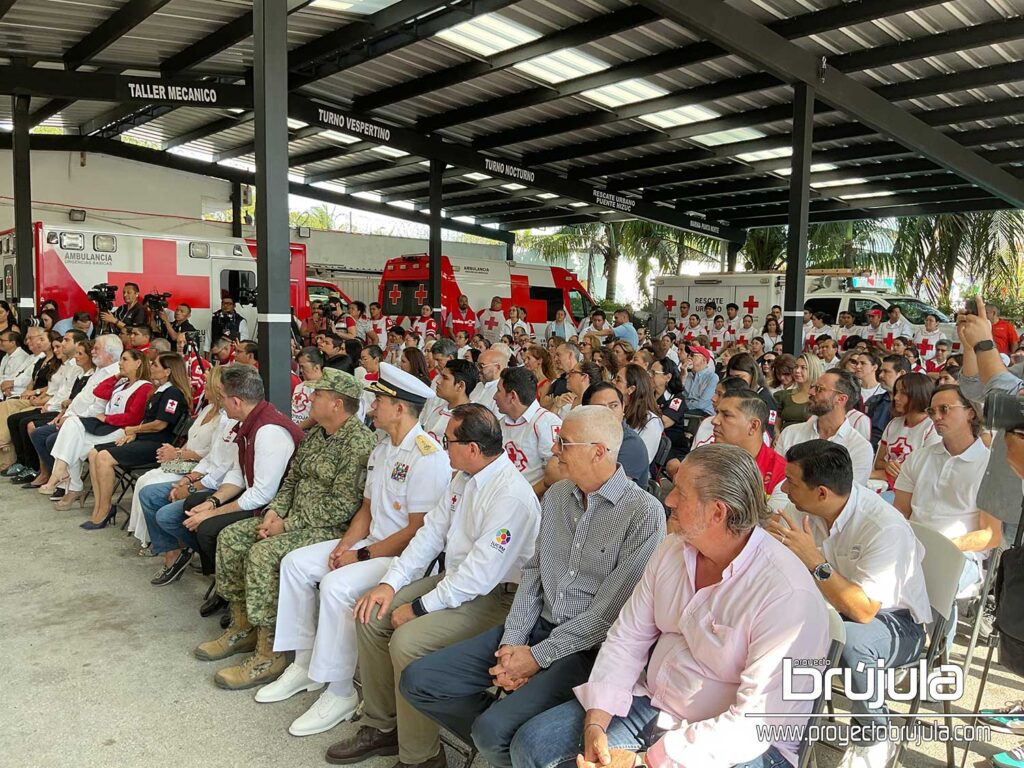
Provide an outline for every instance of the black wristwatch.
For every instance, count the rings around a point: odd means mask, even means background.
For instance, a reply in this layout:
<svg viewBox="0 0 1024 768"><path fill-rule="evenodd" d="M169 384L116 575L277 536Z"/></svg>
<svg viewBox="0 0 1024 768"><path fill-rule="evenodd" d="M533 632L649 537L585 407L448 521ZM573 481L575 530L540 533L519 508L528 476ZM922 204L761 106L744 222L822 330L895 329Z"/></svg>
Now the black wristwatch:
<svg viewBox="0 0 1024 768"><path fill-rule="evenodd" d="M983 340L973 345L973 350L976 354L981 352L990 351L995 349L995 345L993 340Z"/></svg>
<svg viewBox="0 0 1024 768"><path fill-rule="evenodd" d="M360 562L366 561L372 559L372 556L368 548L364 546L357 550L357 560Z"/></svg>
<svg viewBox="0 0 1024 768"><path fill-rule="evenodd" d="M413 612L416 617L425 616L428 612L423 605L420 598L416 598L410 605Z"/></svg>

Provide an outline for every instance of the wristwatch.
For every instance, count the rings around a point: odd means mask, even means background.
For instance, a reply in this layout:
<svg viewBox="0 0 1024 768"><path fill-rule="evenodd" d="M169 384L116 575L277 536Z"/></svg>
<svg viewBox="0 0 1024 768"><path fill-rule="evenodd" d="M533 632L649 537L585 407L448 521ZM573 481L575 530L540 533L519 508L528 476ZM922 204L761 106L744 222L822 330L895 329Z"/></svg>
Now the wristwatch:
<svg viewBox="0 0 1024 768"><path fill-rule="evenodd" d="M423 605L420 598L416 598L410 605L413 612L416 617L425 616L428 612Z"/></svg>
<svg viewBox="0 0 1024 768"><path fill-rule="evenodd" d="M995 345L993 340L983 340L976 343L973 347L973 351L977 353L994 350L995 349Z"/></svg>
<svg viewBox="0 0 1024 768"><path fill-rule="evenodd" d="M827 561L818 565L812 570L812 574L816 581L825 581L830 578L833 572L831 565Z"/></svg>
<svg viewBox="0 0 1024 768"><path fill-rule="evenodd" d="M372 558L369 548L364 546L357 550L357 560L360 562L366 561Z"/></svg>

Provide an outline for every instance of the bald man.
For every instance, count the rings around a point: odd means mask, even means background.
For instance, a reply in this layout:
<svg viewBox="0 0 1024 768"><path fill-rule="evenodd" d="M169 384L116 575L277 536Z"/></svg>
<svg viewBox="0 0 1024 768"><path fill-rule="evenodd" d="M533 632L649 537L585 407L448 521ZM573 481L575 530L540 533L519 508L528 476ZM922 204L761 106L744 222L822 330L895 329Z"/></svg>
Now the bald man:
<svg viewBox="0 0 1024 768"><path fill-rule="evenodd" d="M481 380L470 396L470 402L482 404L493 412L499 419L503 416L498 411L495 401L495 396L501 372L508 366L513 351L505 344L498 343L481 353L477 362Z"/></svg>

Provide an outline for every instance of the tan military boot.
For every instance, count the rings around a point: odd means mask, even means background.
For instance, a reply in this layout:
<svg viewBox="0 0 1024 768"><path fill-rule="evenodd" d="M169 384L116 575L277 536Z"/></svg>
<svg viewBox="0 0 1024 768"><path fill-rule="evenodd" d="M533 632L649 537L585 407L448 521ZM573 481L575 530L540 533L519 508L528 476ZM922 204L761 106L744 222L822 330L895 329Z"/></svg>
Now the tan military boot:
<svg viewBox="0 0 1024 768"><path fill-rule="evenodd" d="M215 675L214 682L219 687L231 690L241 690L263 685L275 681L289 665L288 654L273 651L274 629L267 627L256 627L257 640L255 652L243 660L240 664L223 669Z"/></svg>
<svg viewBox="0 0 1024 768"><path fill-rule="evenodd" d="M194 649L194 654L198 659L212 661L224 659L235 654L251 652L256 648L257 642L256 631L247 618L244 603L233 601L230 605L230 623L220 637L214 640L203 643Z"/></svg>

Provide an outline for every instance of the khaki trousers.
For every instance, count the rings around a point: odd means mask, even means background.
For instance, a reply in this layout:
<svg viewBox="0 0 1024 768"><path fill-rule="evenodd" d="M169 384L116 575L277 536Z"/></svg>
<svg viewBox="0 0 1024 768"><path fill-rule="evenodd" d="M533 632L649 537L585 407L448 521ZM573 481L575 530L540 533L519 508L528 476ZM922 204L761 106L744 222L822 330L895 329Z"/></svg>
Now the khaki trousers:
<svg viewBox="0 0 1024 768"><path fill-rule="evenodd" d="M374 616L368 624L357 623L358 656L364 701L364 715L361 723L380 730L398 728L399 760L407 764L422 763L435 756L440 749L439 727L409 704L398 691L402 671L412 662L435 651L477 635L504 622L515 596L503 585L454 609L446 609L415 618L394 631L391 624L391 612L431 591L444 575L434 575L411 583L396 594L388 613L381 620Z"/></svg>

